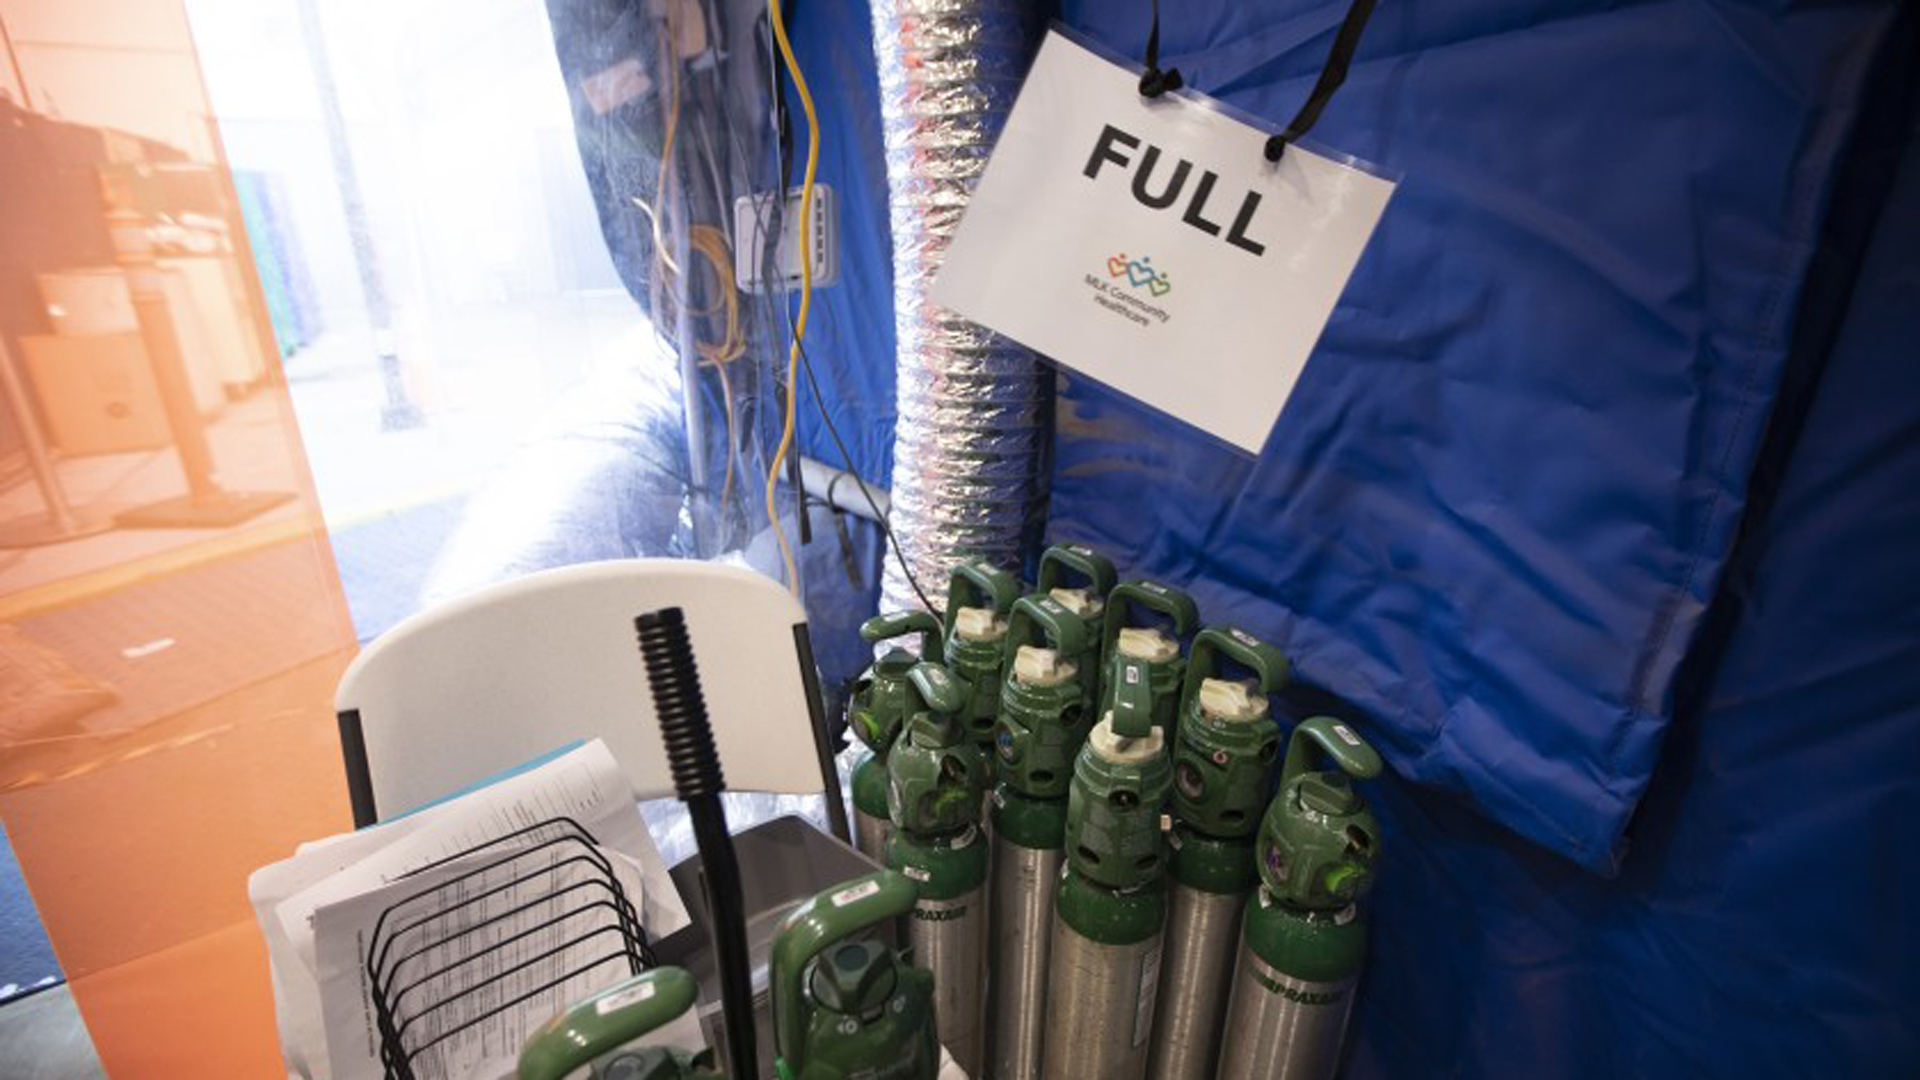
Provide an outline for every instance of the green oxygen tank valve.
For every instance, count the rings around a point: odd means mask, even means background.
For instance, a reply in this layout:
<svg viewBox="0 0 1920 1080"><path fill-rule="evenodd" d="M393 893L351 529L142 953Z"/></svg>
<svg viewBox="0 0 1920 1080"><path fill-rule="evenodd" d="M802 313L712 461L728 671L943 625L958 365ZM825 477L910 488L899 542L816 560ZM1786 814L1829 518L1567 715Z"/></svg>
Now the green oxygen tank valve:
<svg viewBox="0 0 1920 1080"><path fill-rule="evenodd" d="M709 1051L693 1054L677 1048L633 1045L639 1040L692 1010L697 996L695 981L684 969L661 966L607 988L571 1006L535 1031L523 1048L517 1066L517 1080L560 1080L577 1077L599 1080L723 1080L713 1069Z"/></svg>
<svg viewBox="0 0 1920 1080"><path fill-rule="evenodd" d="M1176 748L1174 805L1176 818L1191 830L1213 837L1236 838L1252 835L1280 744L1278 729L1269 716L1269 695L1284 684L1290 666L1281 651L1238 629L1207 628L1196 637L1183 689ZM1249 683L1216 678L1215 655L1227 656L1251 670L1256 679Z"/></svg>
<svg viewBox="0 0 1920 1080"><path fill-rule="evenodd" d="M814 896L786 917L775 940L769 965L777 1076L783 1080L848 1080L855 1077L886 1077L901 1080L934 1080L941 1056L935 1029L932 975L911 966L877 940L855 940L859 933L911 912L919 892L907 877L886 869L848 882Z"/></svg>
<svg viewBox="0 0 1920 1080"><path fill-rule="evenodd" d="M1369 779L1379 775L1383 765L1377 753L1344 723L1327 717L1314 717L1297 726L1290 738L1279 788L1263 818L1258 843L1258 868L1264 887L1276 902L1299 909L1342 909L1355 901L1371 886L1378 849L1378 826L1347 778ZM1338 767L1331 770L1314 770L1315 758L1322 754Z"/></svg>
<svg viewBox="0 0 1920 1080"><path fill-rule="evenodd" d="M1062 798L1067 792L1072 764L1089 726L1085 721L1091 704L1080 676L1082 661L1072 657L1087 657L1087 625L1050 596L1028 596L1014 603L1005 642L1005 669L995 747L997 755L996 772L1001 783L1020 795L1037 798Z"/></svg>
<svg viewBox="0 0 1920 1080"><path fill-rule="evenodd" d="M1344 1035L1367 950L1367 923L1358 901L1371 885L1380 849L1377 823L1349 780L1376 777L1383 767L1378 754L1344 723L1325 716L1301 722L1290 739L1279 787L1261 823L1258 841L1259 901L1247 906L1221 1056L1220 1078L1233 1080L1331 1080L1337 1073ZM1318 768L1322 755L1337 768Z"/></svg>
<svg viewBox="0 0 1920 1080"><path fill-rule="evenodd" d="M1174 732L1185 665L1182 644L1194 634L1199 624L1198 607L1190 595L1178 589L1150 580L1136 580L1119 584L1110 595L1103 618L1101 651L1105 665L1099 711L1103 714L1113 708L1114 678L1123 659L1144 661L1151 679L1155 723L1171 740ZM1136 610L1158 617L1161 623L1139 621Z"/></svg>
<svg viewBox="0 0 1920 1080"><path fill-rule="evenodd" d="M957 566L951 575L943 626L945 638L945 659L949 668L972 687L959 719L974 743L985 753L991 752L999 710L999 698L1005 651L1003 646L1013 605L1020 595L1020 581L1012 574L982 561Z"/></svg>
<svg viewBox="0 0 1920 1080"><path fill-rule="evenodd" d="M1107 889L1128 890L1158 879L1164 870L1165 843L1160 820L1173 782L1163 734L1153 723L1150 668L1139 660L1122 660L1116 667L1117 683L1113 707L1096 727L1078 757L1069 798L1066 831L1067 864L1073 872Z"/></svg>
<svg viewBox="0 0 1920 1080"><path fill-rule="evenodd" d="M889 816L894 828L925 836L959 832L975 823L986 786L986 767L953 718L966 700L967 689L939 663L923 661L912 666L907 677L920 706L895 745L887 763L889 782Z"/></svg>
<svg viewBox="0 0 1920 1080"><path fill-rule="evenodd" d="M1049 546L1041 555L1033 597L1052 599L1084 625L1080 648L1064 657L1074 663L1084 689L1088 709L1093 709L1100 695L1101 630L1108 599L1117 582L1117 573L1111 560L1083 545L1064 544Z"/></svg>
<svg viewBox="0 0 1920 1080"><path fill-rule="evenodd" d="M876 647L915 634L920 636L920 656L898 646L886 649L855 681L847 710L847 726L868 752L853 767L851 779L856 847L877 864L883 862L888 829L886 758L910 716L920 707L909 679L910 670L922 659L939 659L940 624L929 613L917 611L879 615L865 621L860 628L862 640Z"/></svg>

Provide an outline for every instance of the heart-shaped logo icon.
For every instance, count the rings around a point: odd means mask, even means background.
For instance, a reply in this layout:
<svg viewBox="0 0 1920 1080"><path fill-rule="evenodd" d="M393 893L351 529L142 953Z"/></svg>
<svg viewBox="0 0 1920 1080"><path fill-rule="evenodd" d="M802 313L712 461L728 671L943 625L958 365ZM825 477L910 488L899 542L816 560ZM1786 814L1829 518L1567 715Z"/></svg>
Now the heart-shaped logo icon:
<svg viewBox="0 0 1920 1080"><path fill-rule="evenodd" d="M1171 290L1170 280L1163 276L1156 276L1148 283L1148 287L1153 296L1158 297L1163 296Z"/></svg>
<svg viewBox="0 0 1920 1080"><path fill-rule="evenodd" d="M1127 270L1129 282L1136 287L1144 287L1151 281L1156 279L1157 275L1151 266L1137 260L1128 264Z"/></svg>
<svg viewBox="0 0 1920 1080"><path fill-rule="evenodd" d="M1107 259L1107 265L1111 277L1118 278L1127 272L1127 258L1122 254Z"/></svg>

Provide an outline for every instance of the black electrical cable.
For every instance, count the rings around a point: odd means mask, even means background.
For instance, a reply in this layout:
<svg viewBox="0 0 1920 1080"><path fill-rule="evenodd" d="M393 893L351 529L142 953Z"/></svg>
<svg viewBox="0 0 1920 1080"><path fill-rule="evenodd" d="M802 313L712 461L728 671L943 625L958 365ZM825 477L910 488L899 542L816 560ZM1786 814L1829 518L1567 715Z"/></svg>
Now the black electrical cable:
<svg viewBox="0 0 1920 1080"><path fill-rule="evenodd" d="M867 485L855 475L856 484L873 515L911 588L927 611L938 612L920 585L905 557L888 519L889 515L881 512ZM841 457L843 471L853 474L852 459L826 408L810 358L803 344L800 349L801 365L823 424Z"/></svg>
<svg viewBox="0 0 1920 1080"><path fill-rule="evenodd" d="M740 872L721 797L726 787L682 610L670 606L635 618L635 628L676 792L688 809L702 863L702 880L719 974L730 1075L759 1077L750 961Z"/></svg>

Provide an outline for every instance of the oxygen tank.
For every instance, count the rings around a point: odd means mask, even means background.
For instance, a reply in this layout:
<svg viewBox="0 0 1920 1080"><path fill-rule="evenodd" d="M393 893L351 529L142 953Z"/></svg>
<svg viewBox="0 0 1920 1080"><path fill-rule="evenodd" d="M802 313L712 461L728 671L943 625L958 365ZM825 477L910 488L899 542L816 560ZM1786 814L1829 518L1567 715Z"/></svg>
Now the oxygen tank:
<svg viewBox="0 0 1920 1080"><path fill-rule="evenodd" d="M1269 694L1284 684L1289 664L1277 649L1238 629L1208 628L1196 636L1184 681L1174 756L1173 827L1165 965L1149 1074L1155 1080L1210 1080L1214 1075L1241 913L1256 881L1253 838L1279 747L1279 731L1269 714ZM1253 683L1229 681L1216 676L1216 657L1229 656L1254 674Z"/></svg>
<svg viewBox="0 0 1920 1080"><path fill-rule="evenodd" d="M725 1080L713 1067L711 1051L692 1053L675 1047L634 1045L641 1039L693 1010L697 995L695 982L684 969L660 966L590 996L549 1020L528 1039L518 1060L517 1080L561 1080L574 1077L589 1080Z"/></svg>
<svg viewBox="0 0 1920 1080"><path fill-rule="evenodd" d="M863 641L874 646L916 633L921 637L920 657L898 647L888 649L856 679L847 709L847 727L869 752L854 765L851 777L854 811L855 847L877 864L884 864L889 830L887 756L909 717L922 707L907 675L920 659L938 660L940 625L925 611L883 614L864 621L859 630Z"/></svg>
<svg viewBox="0 0 1920 1080"><path fill-rule="evenodd" d="M1035 1080L1039 1075L1053 901L1060 878L1071 770L1087 729L1088 702L1077 662L1066 657L1086 655L1087 624L1049 596L1037 594L1017 600L1010 616L995 761L997 780L992 800L993 854L992 1075L995 1080Z"/></svg>
<svg viewBox="0 0 1920 1080"><path fill-rule="evenodd" d="M1053 923L1043 1062L1046 1080L1139 1080L1145 1075L1161 960L1166 852L1160 817L1173 780L1163 732L1153 725L1149 669L1143 661L1123 659L1116 663L1114 707L1095 728L1078 758L1069 799L1066 871L1060 886Z"/></svg>
<svg viewBox="0 0 1920 1080"><path fill-rule="evenodd" d="M1198 607L1186 592L1145 579L1122 583L1109 594L1103 618L1100 655L1104 658L1103 681L1098 711L1101 716L1112 709L1116 684L1110 676L1118 669L1116 662L1121 657L1142 661L1148 669L1154 704L1154 723L1170 741L1174 736L1185 664L1182 645L1199 627ZM1136 608L1161 617L1159 622L1137 619Z"/></svg>
<svg viewBox="0 0 1920 1080"><path fill-rule="evenodd" d="M909 919L908 937L916 966L932 973L939 1041L968 1076L978 1076L984 1052L983 1033L986 975L988 850L977 823L987 781L986 765L955 719L968 691L941 664L923 661L912 668L908 679L922 703L888 756L889 807L893 830L888 843L887 865L917 883L919 896Z"/></svg>
<svg viewBox="0 0 1920 1080"><path fill-rule="evenodd" d="M787 916L773 944L769 967L777 1078L784 1080L934 1080L941 1065L934 1010L934 977L910 965L878 940L851 940L853 935L913 910L918 890L907 877L890 870L867 875L816 895Z"/></svg>
<svg viewBox="0 0 1920 1080"><path fill-rule="evenodd" d="M982 561L957 566L951 576L944 618L945 660L950 670L971 687L969 697L959 716L962 727L984 756L991 753L998 716L1005 649L1004 645L1011 609L1020 594L1020 581L1012 574Z"/></svg>
<svg viewBox="0 0 1920 1080"><path fill-rule="evenodd" d="M1299 725L1290 739L1280 787L1263 819L1258 844L1260 885L1255 903L1248 906L1226 1025L1220 1080L1332 1080L1339 1064L1342 1044L1366 950L1367 929L1356 902L1371 886L1380 845L1376 821L1347 779L1376 777L1382 768L1378 755L1343 722L1318 716ZM1316 749L1339 766L1336 770L1312 770Z"/></svg>

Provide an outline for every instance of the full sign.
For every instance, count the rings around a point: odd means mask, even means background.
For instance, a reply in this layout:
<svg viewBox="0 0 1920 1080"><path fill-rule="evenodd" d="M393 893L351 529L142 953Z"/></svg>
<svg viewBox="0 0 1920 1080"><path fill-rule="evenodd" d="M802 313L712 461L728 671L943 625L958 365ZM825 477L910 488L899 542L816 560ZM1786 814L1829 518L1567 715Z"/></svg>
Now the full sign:
<svg viewBox="0 0 1920 1080"><path fill-rule="evenodd" d="M1137 92L1138 75L1055 32L1044 43L949 250L933 292L934 301L1250 452L1258 452L1275 423L1394 188L1392 182L1295 146L1271 164L1262 153L1267 135L1200 95L1185 90L1149 101Z"/></svg>

